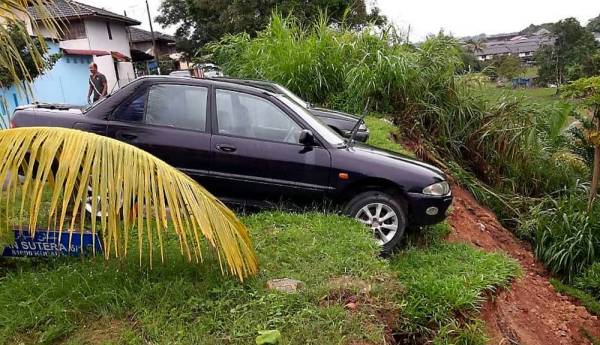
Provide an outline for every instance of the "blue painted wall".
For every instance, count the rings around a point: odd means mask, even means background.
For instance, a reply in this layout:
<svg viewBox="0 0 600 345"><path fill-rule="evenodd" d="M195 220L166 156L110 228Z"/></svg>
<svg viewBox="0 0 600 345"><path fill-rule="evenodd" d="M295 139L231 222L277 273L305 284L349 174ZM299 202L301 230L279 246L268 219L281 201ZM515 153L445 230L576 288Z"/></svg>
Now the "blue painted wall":
<svg viewBox="0 0 600 345"><path fill-rule="evenodd" d="M92 56L63 55L56 63L52 69L36 79L31 85L32 95L27 95L22 91L14 87L4 89L0 89L0 113L3 117L0 121L0 127L4 124L8 115L11 114L16 106L30 103L34 101L52 103L63 103L75 105L84 105L87 103L88 79L89 74L88 70L88 66L92 61ZM57 42L48 42L50 55L59 52L59 47Z"/></svg>

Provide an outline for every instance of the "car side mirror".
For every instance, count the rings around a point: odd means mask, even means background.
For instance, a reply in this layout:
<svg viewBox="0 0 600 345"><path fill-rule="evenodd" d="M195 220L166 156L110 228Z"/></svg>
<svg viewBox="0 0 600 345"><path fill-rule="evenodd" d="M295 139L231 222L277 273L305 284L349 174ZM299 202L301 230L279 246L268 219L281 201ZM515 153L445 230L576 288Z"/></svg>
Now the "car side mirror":
<svg viewBox="0 0 600 345"><path fill-rule="evenodd" d="M314 136L311 130L303 129L300 134L299 139L299 143L304 145L305 146L313 146L316 144Z"/></svg>

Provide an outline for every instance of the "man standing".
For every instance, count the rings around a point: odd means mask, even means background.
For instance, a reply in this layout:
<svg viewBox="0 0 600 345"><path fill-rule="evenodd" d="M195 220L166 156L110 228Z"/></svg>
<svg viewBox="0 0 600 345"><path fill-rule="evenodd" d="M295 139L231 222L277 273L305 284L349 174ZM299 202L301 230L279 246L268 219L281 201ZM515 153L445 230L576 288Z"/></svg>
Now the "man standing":
<svg viewBox="0 0 600 345"><path fill-rule="evenodd" d="M88 83L89 83L89 87L87 99L90 101L90 96L93 94L92 102L96 102L101 98L107 96L107 82L106 77L102 74L98 72L97 64L92 62L89 66L90 75Z"/></svg>

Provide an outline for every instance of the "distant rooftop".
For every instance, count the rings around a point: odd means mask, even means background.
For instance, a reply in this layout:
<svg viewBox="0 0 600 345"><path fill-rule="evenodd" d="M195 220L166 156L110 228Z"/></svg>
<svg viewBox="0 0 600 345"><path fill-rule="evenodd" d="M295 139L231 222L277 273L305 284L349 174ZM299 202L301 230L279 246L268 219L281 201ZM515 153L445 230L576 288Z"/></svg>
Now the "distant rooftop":
<svg viewBox="0 0 600 345"><path fill-rule="evenodd" d="M520 33L518 32L514 32L510 33L503 33L490 35L486 35L485 38L488 40L508 39L520 35Z"/></svg>
<svg viewBox="0 0 600 345"><path fill-rule="evenodd" d="M545 36L533 36L529 37L519 36L512 40L490 41L486 42L484 48L480 51L473 52L477 56L493 55L510 53L514 54L534 52L544 45L552 44L552 39Z"/></svg>
<svg viewBox="0 0 600 345"><path fill-rule="evenodd" d="M53 4L47 6L50 13L53 14L55 19L65 19L65 20L89 17L99 17L122 22L127 25L138 25L142 23L134 19L100 8L70 0L55 0ZM43 20L38 10L33 5L28 8L29 12L35 20Z"/></svg>
<svg viewBox="0 0 600 345"><path fill-rule="evenodd" d="M131 27L130 30L131 37L131 41L135 43L139 42L143 42L152 41L152 36L150 31L145 30L135 27ZM155 31L154 30L155 39L164 41L169 42L175 42L175 37L170 35Z"/></svg>
<svg viewBox="0 0 600 345"><path fill-rule="evenodd" d="M460 41L465 42L471 40L479 40L491 42L497 42L513 40L518 40L526 38L540 37L549 36L552 32L542 27L535 31L527 33L523 31L519 32L515 32L494 34L488 35L484 33L472 36L467 36L459 38Z"/></svg>

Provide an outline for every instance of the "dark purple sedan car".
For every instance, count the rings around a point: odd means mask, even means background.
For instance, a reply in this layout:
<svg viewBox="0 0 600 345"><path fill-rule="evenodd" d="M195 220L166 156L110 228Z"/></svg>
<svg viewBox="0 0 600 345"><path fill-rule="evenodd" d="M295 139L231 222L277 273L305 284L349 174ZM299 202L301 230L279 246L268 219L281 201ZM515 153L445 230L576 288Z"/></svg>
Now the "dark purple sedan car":
<svg viewBox="0 0 600 345"><path fill-rule="evenodd" d="M41 105L26 106L17 109L12 119L12 126L58 126L78 129L111 137L144 149L194 178L214 194L226 200L262 201L287 199L311 202L329 200L343 207L346 213L369 227L385 253L397 246L406 228L432 224L442 221L452 200L451 191L442 171L430 165L397 154L345 139L289 97L252 86L220 81L164 76L137 79L105 99L83 110Z"/></svg>

